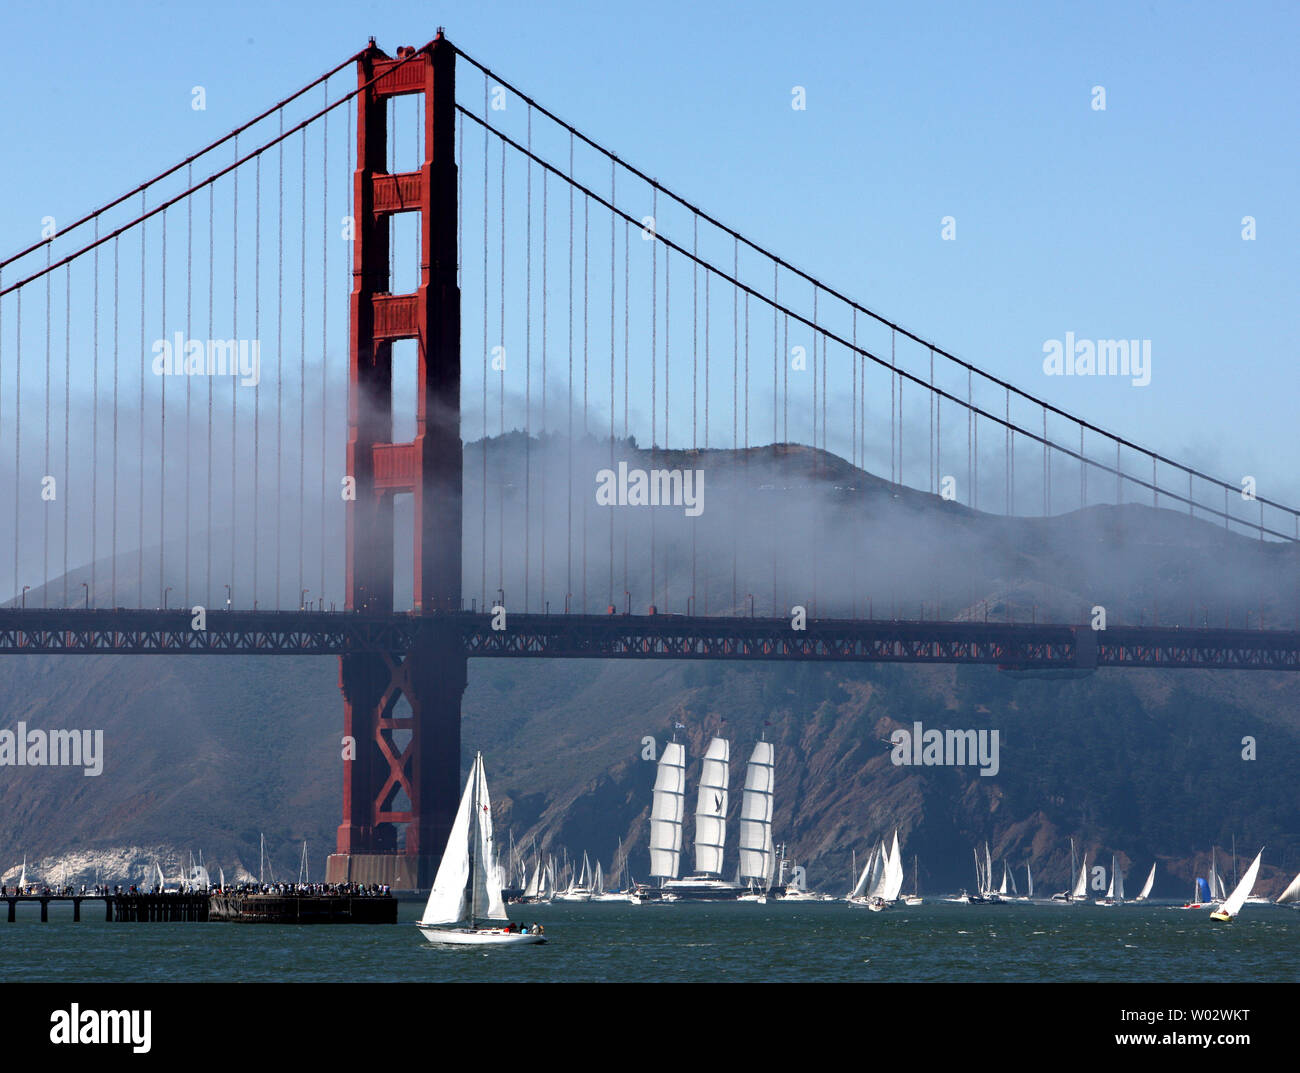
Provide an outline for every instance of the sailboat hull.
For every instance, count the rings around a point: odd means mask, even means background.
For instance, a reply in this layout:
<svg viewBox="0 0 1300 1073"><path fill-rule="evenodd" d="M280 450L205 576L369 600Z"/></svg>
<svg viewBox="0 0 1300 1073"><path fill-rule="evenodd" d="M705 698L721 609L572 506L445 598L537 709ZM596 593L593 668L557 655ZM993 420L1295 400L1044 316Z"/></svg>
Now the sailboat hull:
<svg viewBox="0 0 1300 1073"><path fill-rule="evenodd" d="M502 929L488 928L479 929L438 927L430 925L416 924L424 938L436 945L471 946L507 946L544 944L547 940L544 935L537 935L524 932L508 932Z"/></svg>

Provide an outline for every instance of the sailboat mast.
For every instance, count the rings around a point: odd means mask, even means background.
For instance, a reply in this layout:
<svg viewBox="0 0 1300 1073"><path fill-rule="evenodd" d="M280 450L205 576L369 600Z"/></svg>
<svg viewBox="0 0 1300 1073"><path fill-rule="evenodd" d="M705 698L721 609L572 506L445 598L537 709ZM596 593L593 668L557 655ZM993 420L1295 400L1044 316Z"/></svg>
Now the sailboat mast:
<svg viewBox="0 0 1300 1073"><path fill-rule="evenodd" d="M472 797L474 821L474 826L469 833L468 846L470 870L470 913L469 924L471 931L475 926L476 907L475 903L477 886L476 881L476 872L477 862L474 850L474 846L478 831L478 766L479 760L477 754L471 776L473 783L473 793Z"/></svg>

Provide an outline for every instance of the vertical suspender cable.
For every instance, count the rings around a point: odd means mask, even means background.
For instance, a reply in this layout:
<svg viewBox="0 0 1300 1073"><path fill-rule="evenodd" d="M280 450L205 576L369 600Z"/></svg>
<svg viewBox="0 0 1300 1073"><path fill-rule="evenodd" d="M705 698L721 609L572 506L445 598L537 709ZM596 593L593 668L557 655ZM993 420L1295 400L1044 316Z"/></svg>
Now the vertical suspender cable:
<svg viewBox="0 0 1300 1073"><path fill-rule="evenodd" d="M144 367L143 362L140 367L139 424L140 433L138 442L139 460L138 502L137 597L137 606L143 608L144 501L144 425L145 416L144 396L145 392ZM140 351L141 355L148 352L145 333L146 329L146 223L142 221L141 226ZM142 192L142 212L145 196Z"/></svg>
<svg viewBox="0 0 1300 1073"><path fill-rule="evenodd" d="M322 117L322 249L321 370L320 376L321 384L320 406L321 432L319 507L319 594L321 610L325 609L325 586L327 457L328 383L330 367L328 357L328 254L329 242L328 127L329 115L328 110ZM329 101L328 77L322 87L326 105Z"/></svg>
<svg viewBox="0 0 1300 1073"><path fill-rule="evenodd" d="M532 291L531 228L531 182L533 163L531 156L532 148L532 107L529 103L526 108L528 154L525 159L526 183L525 268L525 429L524 528L525 542L523 567L524 609L526 614L530 607L531 507L531 308Z"/></svg>
<svg viewBox="0 0 1300 1073"><path fill-rule="evenodd" d="M276 361L277 365L275 443L276 474L274 551L275 557L275 610L281 608L281 569L283 560L281 537L282 507L282 449L283 359L283 331L284 309L283 294L284 272L284 142L280 141L278 148L277 181L278 185L277 230L277 290L276 313ZM282 109L279 114L279 133L283 134L284 117Z"/></svg>

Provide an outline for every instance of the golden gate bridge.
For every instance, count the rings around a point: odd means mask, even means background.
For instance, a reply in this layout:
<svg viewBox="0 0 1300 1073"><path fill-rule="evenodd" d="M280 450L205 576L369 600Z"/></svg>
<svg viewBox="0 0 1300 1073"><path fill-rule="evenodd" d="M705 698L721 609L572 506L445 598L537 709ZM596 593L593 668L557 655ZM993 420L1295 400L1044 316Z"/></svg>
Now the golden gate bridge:
<svg viewBox="0 0 1300 1073"><path fill-rule="evenodd" d="M342 820L328 878L427 887L458 801L461 701L470 657L895 661L985 664L1018 670L1087 671L1101 667L1300 669L1300 511L1104 430L982 370L796 267L597 143L438 33L429 44L387 55L373 43L198 152L0 262L0 495L13 512L0 520L0 653L338 655L346 737ZM1270 584L1192 584L1192 567L1146 589L1123 572L1093 571L1086 596L989 587L1017 569L1016 542L1075 533L1091 541L1140 507L1192 537L1186 559L1211 567L1235 555Z"/></svg>

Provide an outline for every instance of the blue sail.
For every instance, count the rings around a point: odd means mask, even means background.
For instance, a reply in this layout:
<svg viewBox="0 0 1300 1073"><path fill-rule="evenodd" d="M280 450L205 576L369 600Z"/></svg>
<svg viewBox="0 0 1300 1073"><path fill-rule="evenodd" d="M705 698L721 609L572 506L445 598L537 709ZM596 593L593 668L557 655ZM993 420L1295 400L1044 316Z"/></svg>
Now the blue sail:
<svg viewBox="0 0 1300 1073"><path fill-rule="evenodd" d="M1198 900L1203 903L1208 903L1212 901L1212 897L1208 883L1206 879L1202 877L1198 877L1196 883L1199 894Z"/></svg>

